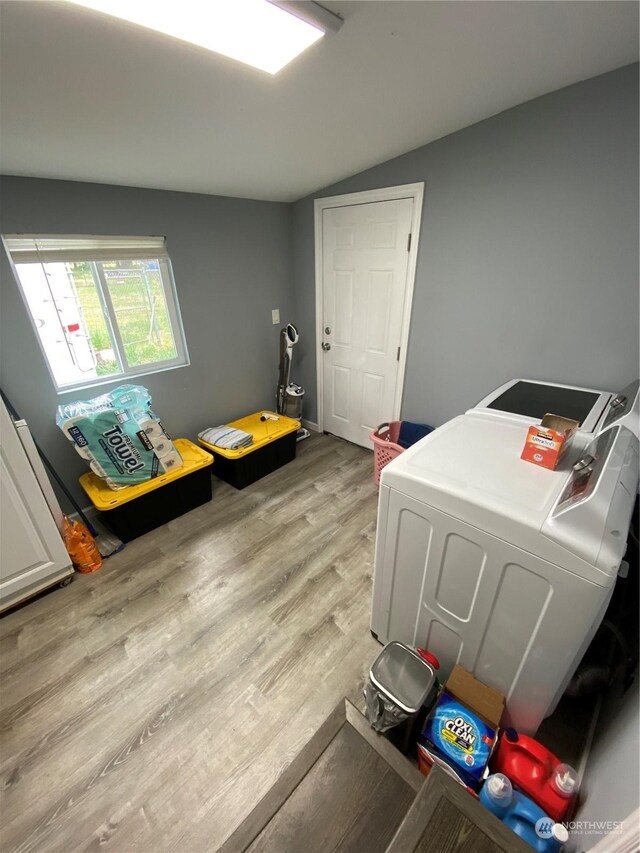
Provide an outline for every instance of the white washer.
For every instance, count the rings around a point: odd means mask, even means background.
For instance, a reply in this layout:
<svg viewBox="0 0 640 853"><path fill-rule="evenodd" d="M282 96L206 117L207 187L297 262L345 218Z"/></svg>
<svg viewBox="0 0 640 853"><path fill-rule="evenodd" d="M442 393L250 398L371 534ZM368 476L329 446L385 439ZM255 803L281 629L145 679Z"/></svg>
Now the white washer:
<svg viewBox="0 0 640 853"><path fill-rule="evenodd" d="M384 468L381 480L376 547L372 629L382 643L394 640L426 648L439 657L445 677L457 661L482 681L504 692L507 700L507 722L523 733L534 734L543 718L553 710L600 623L610 598L624 551L638 483L638 438L619 424L602 432L587 448L589 457L578 472L571 467L582 456L578 448L571 449L558 470L550 471L520 459L528 424L480 413L459 416L431 433Z"/></svg>
<svg viewBox="0 0 640 853"><path fill-rule="evenodd" d="M513 379L496 389L485 397L468 412L480 412L526 424L539 423L545 414L549 413L576 420L581 423L573 443L577 447L584 448L598 432L616 422L626 425L637 435L640 406L638 380L632 383L619 393L570 386L529 379Z"/></svg>

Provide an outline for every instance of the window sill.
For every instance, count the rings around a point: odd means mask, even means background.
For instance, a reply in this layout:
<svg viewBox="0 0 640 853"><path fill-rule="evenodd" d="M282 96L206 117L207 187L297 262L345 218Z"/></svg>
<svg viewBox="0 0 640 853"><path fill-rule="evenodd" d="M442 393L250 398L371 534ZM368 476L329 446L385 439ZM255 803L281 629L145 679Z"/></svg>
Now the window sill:
<svg viewBox="0 0 640 853"><path fill-rule="evenodd" d="M159 367L155 366L148 370L141 369L135 373L122 374L107 376L92 380L86 383L80 383L71 385L56 389L58 396L101 387L108 385L121 384L127 384L136 379L146 376L157 374L190 366L190 360L183 363L169 365L165 367Z"/></svg>

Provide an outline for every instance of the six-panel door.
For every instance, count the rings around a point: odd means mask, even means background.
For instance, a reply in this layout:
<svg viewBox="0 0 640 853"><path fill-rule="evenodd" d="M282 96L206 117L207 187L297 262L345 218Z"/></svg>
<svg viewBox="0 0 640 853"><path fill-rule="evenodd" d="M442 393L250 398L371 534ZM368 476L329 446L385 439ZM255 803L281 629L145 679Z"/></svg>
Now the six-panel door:
<svg viewBox="0 0 640 853"><path fill-rule="evenodd" d="M369 448L369 433L382 422L393 419L406 288L413 198L324 209L323 214L323 288L322 347L318 356L323 361L323 430Z"/></svg>

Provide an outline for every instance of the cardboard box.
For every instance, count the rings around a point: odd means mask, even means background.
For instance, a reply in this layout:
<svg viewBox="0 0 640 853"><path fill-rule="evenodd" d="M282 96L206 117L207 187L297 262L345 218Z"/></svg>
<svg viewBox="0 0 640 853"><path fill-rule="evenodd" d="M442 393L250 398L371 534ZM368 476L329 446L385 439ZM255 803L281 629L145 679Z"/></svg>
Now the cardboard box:
<svg viewBox="0 0 640 853"><path fill-rule="evenodd" d="M498 691L483 684L461 666L456 665L444 686L433 709L427 719L418 746L418 757L420 769L426 775L434 764L441 766L459 782L474 791L479 789L495 743L498 728L505 704L504 696Z"/></svg>
<svg viewBox="0 0 640 853"><path fill-rule="evenodd" d="M486 723L495 728L499 727L505 704L505 697L501 692L484 684L477 679L468 671L456 663L443 688L468 708L475 711Z"/></svg>
<svg viewBox="0 0 640 853"><path fill-rule="evenodd" d="M566 452L571 443L579 425L578 421L546 413L539 426L530 426L521 456L521 459L552 470L556 468L558 463Z"/></svg>

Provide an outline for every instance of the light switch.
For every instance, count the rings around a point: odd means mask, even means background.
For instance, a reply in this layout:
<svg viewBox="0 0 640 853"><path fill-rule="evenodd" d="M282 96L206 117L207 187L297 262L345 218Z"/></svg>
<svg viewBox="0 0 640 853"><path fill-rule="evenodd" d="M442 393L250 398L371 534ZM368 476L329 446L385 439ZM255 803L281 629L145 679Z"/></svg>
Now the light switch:
<svg viewBox="0 0 640 853"><path fill-rule="evenodd" d="M279 309L273 309L272 312L272 324L276 325L280 323L280 314Z"/></svg>

